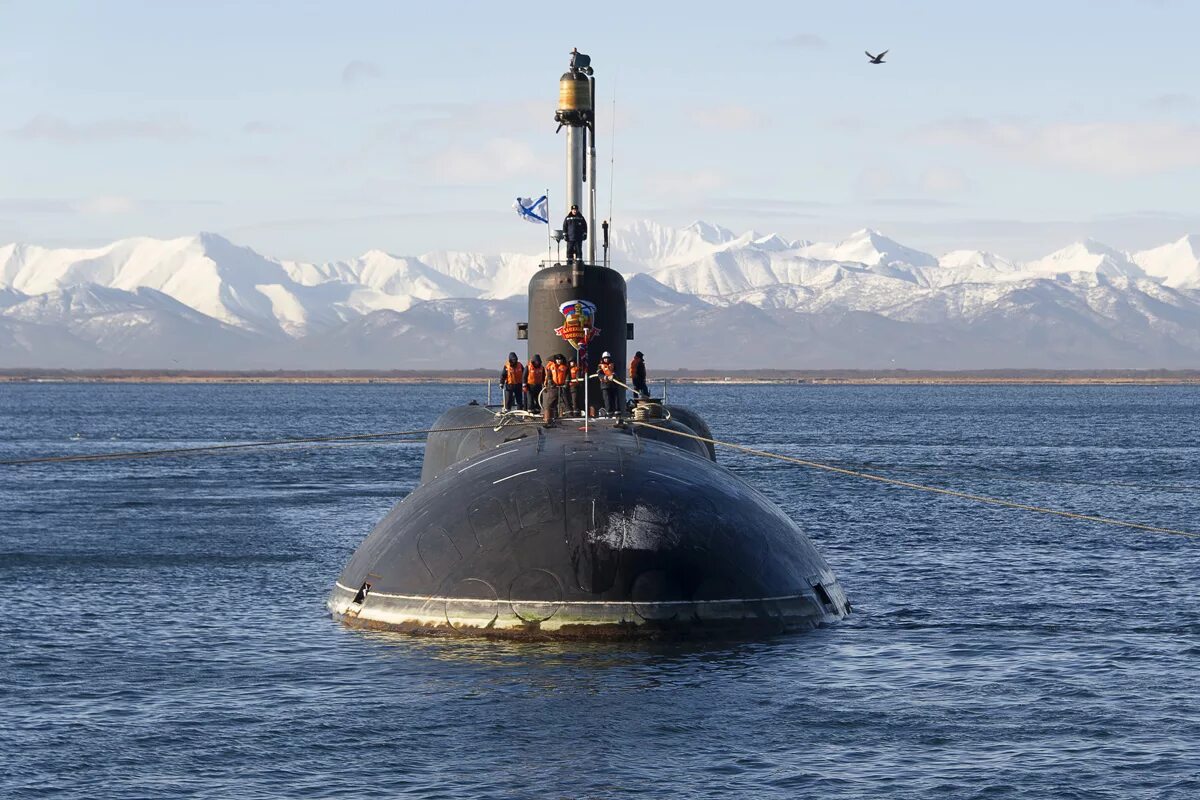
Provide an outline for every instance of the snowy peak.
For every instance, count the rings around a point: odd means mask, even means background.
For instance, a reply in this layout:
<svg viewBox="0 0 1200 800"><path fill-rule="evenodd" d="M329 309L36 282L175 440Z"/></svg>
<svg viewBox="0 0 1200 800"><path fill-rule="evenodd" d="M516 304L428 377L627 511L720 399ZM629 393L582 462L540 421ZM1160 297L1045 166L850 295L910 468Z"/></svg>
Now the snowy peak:
<svg viewBox="0 0 1200 800"><path fill-rule="evenodd" d="M1200 289L1200 235L1191 234L1171 243L1133 254L1132 260L1148 274L1161 280L1165 285L1175 288Z"/></svg>
<svg viewBox="0 0 1200 800"><path fill-rule="evenodd" d="M478 253L450 251L440 251L421 255L421 260L437 271L477 290L478 296L497 299L525 294L529 280L539 267L544 254L533 255L506 253L495 256Z"/></svg>
<svg viewBox="0 0 1200 800"><path fill-rule="evenodd" d="M1016 264L993 253L977 250L957 250L946 253L938 261L938 266L951 270L976 270L999 273L1013 273L1019 270Z"/></svg>
<svg viewBox="0 0 1200 800"><path fill-rule="evenodd" d="M684 231L696 235L703 241L710 244L724 244L733 240L738 237L731 231L721 226L698 220L683 228Z"/></svg>
<svg viewBox="0 0 1200 800"><path fill-rule="evenodd" d="M416 258L395 256L380 250L371 250L346 265L350 274L356 278L355 282L393 296L407 295L422 300L437 299L447 297L474 297L479 293L476 289L436 270Z"/></svg>
<svg viewBox="0 0 1200 800"><path fill-rule="evenodd" d="M612 233L611 239L614 262L634 271L641 271L691 262L705 257L733 238L729 231L699 222L682 229L669 227L647 220L639 220L616 228Z"/></svg>
<svg viewBox="0 0 1200 800"><path fill-rule="evenodd" d="M1027 270L1034 273L1051 274L1087 273L1107 277L1142 278L1146 276L1145 272L1125 254L1094 240L1089 239L1065 247L1041 259L1029 262L1024 265Z"/></svg>
<svg viewBox="0 0 1200 800"><path fill-rule="evenodd" d="M929 254L906 247L874 230L866 228L853 233L844 240L836 244L819 243L811 244L800 249L804 255L830 261L855 262L871 266L880 266L903 265L917 267L930 267L937 266L937 259Z"/></svg>

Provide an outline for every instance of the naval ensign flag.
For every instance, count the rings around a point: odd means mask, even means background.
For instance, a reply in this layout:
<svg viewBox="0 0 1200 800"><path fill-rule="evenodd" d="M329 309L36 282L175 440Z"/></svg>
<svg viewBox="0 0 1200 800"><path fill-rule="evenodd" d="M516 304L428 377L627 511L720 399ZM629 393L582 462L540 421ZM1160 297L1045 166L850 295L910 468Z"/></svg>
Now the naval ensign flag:
<svg viewBox="0 0 1200 800"><path fill-rule="evenodd" d="M546 195L542 195L539 199L534 199L518 197L514 203L514 207L522 218L533 223L549 224L548 215L548 203Z"/></svg>

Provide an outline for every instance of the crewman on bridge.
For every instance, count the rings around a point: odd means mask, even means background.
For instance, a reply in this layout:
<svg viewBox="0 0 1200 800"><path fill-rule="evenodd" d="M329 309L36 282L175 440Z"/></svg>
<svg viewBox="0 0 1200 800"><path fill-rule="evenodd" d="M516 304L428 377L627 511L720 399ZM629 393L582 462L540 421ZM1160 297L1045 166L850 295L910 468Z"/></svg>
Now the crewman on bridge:
<svg viewBox="0 0 1200 800"><path fill-rule="evenodd" d="M601 357L597 374L603 395L605 410L609 416L616 416L618 412L619 386L616 382L617 366L613 361L609 352L605 350Z"/></svg>
<svg viewBox="0 0 1200 800"><path fill-rule="evenodd" d="M524 410L523 393L525 371L515 352L510 352L501 372L501 383L504 388L504 396L503 411L511 411L514 405L520 410Z"/></svg>
<svg viewBox="0 0 1200 800"><path fill-rule="evenodd" d="M544 422L548 427L555 417L565 415L570 409L570 369L563 355L559 353L554 356L546 366L546 379L542 397L542 409Z"/></svg>
<svg viewBox="0 0 1200 800"><path fill-rule="evenodd" d="M628 375L632 388L642 396L649 397L650 395L647 382L647 373L643 353L638 350L630 361Z"/></svg>
<svg viewBox="0 0 1200 800"><path fill-rule="evenodd" d="M562 229L567 245L567 263L582 262L582 245L588 235L586 219L582 216L577 205L572 205L567 216L564 220Z"/></svg>
<svg viewBox="0 0 1200 800"><path fill-rule="evenodd" d="M546 370L542 363L540 354L535 354L526 367L525 386L526 391L525 404L526 410L535 413L540 411L539 395L545 382Z"/></svg>

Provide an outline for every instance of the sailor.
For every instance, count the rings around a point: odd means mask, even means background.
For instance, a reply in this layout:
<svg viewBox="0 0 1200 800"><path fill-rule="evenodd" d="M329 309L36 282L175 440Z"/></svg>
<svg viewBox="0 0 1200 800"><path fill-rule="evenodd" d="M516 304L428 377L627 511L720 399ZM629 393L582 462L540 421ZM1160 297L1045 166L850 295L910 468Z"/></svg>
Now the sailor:
<svg viewBox="0 0 1200 800"><path fill-rule="evenodd" d="M501 383L504 388L504 398L503 411L511 411L514 405L520 410L524 410L523 395L524 375L525 369L519 361L515 352L510 352L501 372Z"/></svg>
<svg viewBox="0 0 1200 800"><path fill-rule="evenodd" d="M570 371L564 356L560 353L555 355L546 366L546 377L545 386L542 396L542 403L543 419L546 425L550 425L555 417L563 415L570 409L569 398L570 392L569 379Z"/></svg>
<svg viewBox="0 0 1200 800"><path fill-rule="evenodd" d="M580 213L577 205L572 205L567 216L564 220L562 228L567 244L567 264L582 261L582 244L587 238L587 222Z"/></svg>
<svg viewBox="0 0 1200 800"><path fill-rule="evenodd" d="M597 373L603 395L606 412L611 416L616 416L618 412L619 387L615 380L618 367L613 363L610 352L606 351L602 354Z"/></svg>
<svg viewBox="0 0 1200 800"><path fill-rule="evenodd" d="M637 351L634 356L630 361L628 374L631 386L637 393L649 398L650 394L647 383L647 376L643 352Z"/></svg>
<svg viewBox="0 0 1200 800"><path fill-rule="evenodd" d="M528 411L535 413L540 412L539 396L545 382L546 371L539 354L535 354L529 363L526 370L526 381L525 385L526 391L525 406Z"/></svg>

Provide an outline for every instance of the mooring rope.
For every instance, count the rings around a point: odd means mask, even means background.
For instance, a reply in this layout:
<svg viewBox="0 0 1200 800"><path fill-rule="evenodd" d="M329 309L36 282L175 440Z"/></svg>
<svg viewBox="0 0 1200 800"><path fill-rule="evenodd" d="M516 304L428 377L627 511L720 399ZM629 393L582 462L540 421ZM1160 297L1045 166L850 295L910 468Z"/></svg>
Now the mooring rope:
<svg viewBox="0 0 1200 800"><path fill-rule="evenodd" d="M396 439L401 437L425 435L441 432L494 429L495 422L484 425L479 425L390 432L282 439L231 444L135 451L126 451L91 454L52 456L0 461L0 466L14 466L53 463L117 460L192 455L226 451L293 445ZM540 422L510 422L505 427L540 424Z"/></svg>
<svg viewBox="0 0 1200 800"><path fill-rule="evenodd" d="M1014 509L1148 532L1200 539L1200 533L1094 515L1072 512L923 484L757 449L636 420L628 420L630 424L754 455L833 473L905 488ZM496 429L496 422L490 424L387 432L280 439L232 444L74 455L50 456L0 461L0 466L17 466L41 464L137 459L194 455L292 445L382 441L442 432ZM519 421L512 416L502 422L502 427L541 425L540 421Z"/></svg>
<svg viewBox="0 0 1200 800"><path fill-rule="evenodd" d="M910 489L964 499L1009 508L1149 532L1192 538L1200 538L1200 533L1144 524L1095 515L1082 514L997 498L917 483L780 454L701 436L645 422L631 420L631 424L743 452L765 458L773 459L847 476L855 477Z"/></svg>

